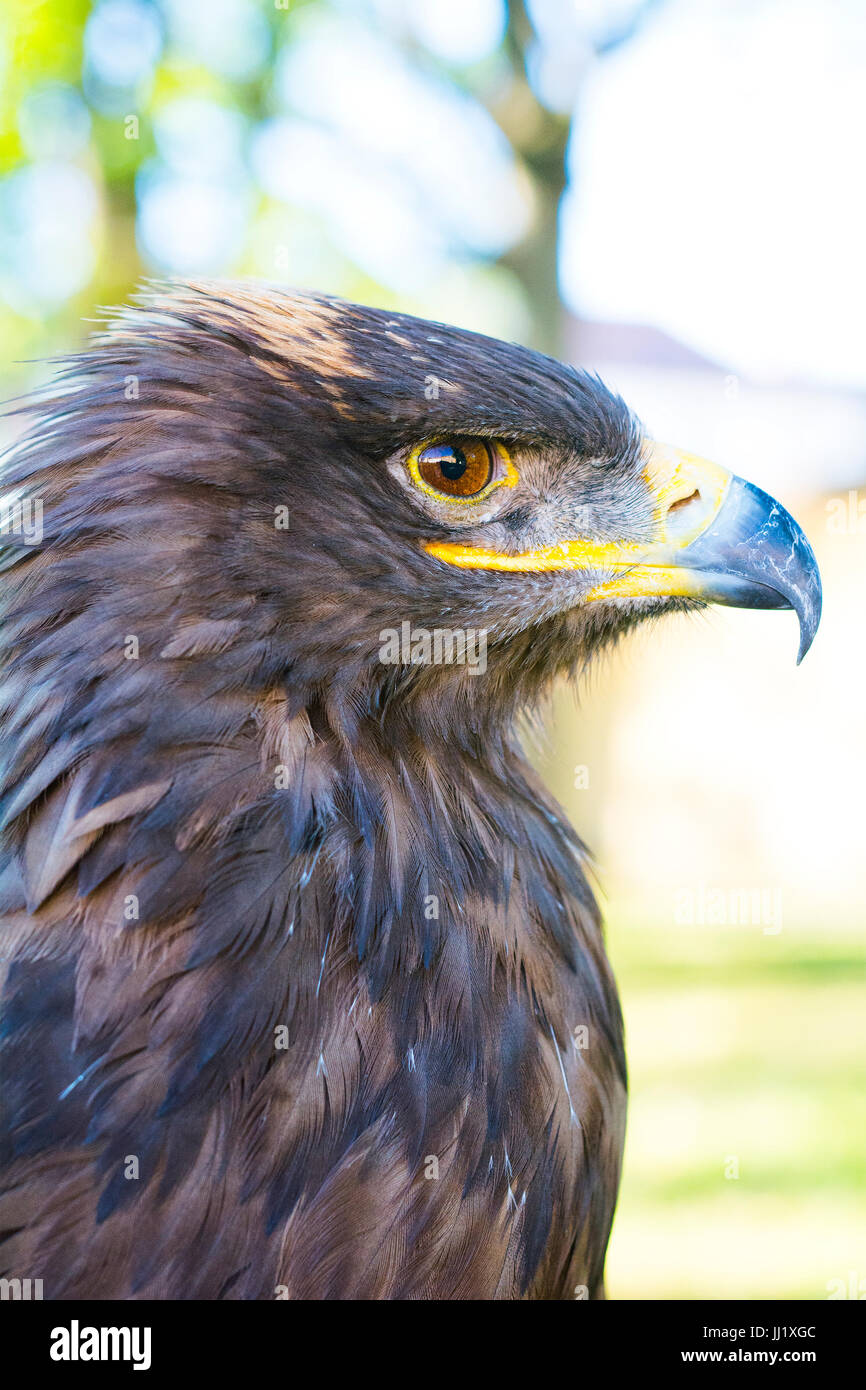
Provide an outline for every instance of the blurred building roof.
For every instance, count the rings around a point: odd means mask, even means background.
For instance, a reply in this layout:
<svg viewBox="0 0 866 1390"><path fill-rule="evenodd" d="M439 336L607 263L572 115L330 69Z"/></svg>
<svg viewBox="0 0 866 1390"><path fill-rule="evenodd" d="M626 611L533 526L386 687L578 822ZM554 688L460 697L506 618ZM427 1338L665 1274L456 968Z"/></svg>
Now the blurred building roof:
<svg viewBox="0 0 866 1390"><path fill-rule="evenodd" d="M651 324L594 320L568 315L565 333L566 349L569 360L591 367L596 362L614 362L637 364L650 364L663 368L682 368L726 373L730 370Z"/></svg>
<svg viewBox="0 0 866 1390"><path fill-rule="evenodd" d="M645 324L585 319L569 315L565 327L566 359L597 373L630 404L651 435L710 457L785 499L828 494L863 485L866 475L866 391L805 380L759 380L738 374L658 328Z"/></svg>

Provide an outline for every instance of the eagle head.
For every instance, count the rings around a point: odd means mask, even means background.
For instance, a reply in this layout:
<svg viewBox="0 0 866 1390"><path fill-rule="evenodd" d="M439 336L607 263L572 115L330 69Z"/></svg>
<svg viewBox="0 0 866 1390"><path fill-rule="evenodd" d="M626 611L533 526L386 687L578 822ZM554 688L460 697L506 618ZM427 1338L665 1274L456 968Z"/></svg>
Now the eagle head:
<svg viewBox="0 0 866 1390"><path fill-rule="evenodd" d="M179 660L242 650L246 684L291 665L297 686L320 682L386 702L397 693L411 700L451 688L464 711L511 713L557 671L581 666L600 646L644 617L712 602L797 610L803 657L820 616L820 583L814 556L801 530L777 501L713 464L649 440L625 404L594 376L511 343L328 297L203 283L156 289L114 321L92 350L72 363L49 412L55 433L32 471L32 450L21 453L8 478L45 493L47 538L72 558L88 540L87 565L115 584L116 601L144 637L159 625L160 651ZM438 630L441 650L458 656L482 634L488 681L478 681L479 662L428 660ZM52 465L72 429L75 455L62 475ZM177 629L165 642L166 619Z"/></svg>

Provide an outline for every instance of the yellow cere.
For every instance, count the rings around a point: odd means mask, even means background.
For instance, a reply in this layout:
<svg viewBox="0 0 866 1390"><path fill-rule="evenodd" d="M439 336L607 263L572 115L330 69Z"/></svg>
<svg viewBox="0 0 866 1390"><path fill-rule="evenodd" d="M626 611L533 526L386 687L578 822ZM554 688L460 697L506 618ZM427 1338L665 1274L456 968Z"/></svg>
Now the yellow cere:
<svg viewBox="0 0 866 1390"><path fill-rule="evenodd" d="M431 485L420 475L419 460L423 452L438 441L434 439L424 441L413 448L406 461L406 466L414 485L420 490L436 500L459 505L475 505L486 498L499 487L515 488L519 480L519 476L504 445L498 441L486 441L490 450L494 475L484 488L473 494L464 497L444 493ZM425 548L431 553L435 553L429 544ZM502 476L496 476L497 467Z"/></svg>
<svg viewBox="0 0 866 1390"><path fill-rule="evenodd" d="M458 567L529 573L577 569L615 571L586 596L586 601L611 596L636 597L663 595L699 596L701 580L677 563L677 555L707 528L722 506L732 474L710 461L655 442L647 451L644 478L654 498L654 536L649 542L620 541L600 542L574 537L555 545L516 554L469 546L458 542L427 542L424 547L431 556Z"/></svg>
<svg viewBox="0 0 866 1390"><path fill-rule="evenodd" d="M701 505L694 508L692 527L676 527L675 545L680 549L698 537L707 527L720 508L728 489L732 475L729 471L706 459L653 441L648 448L644 478L655 499L655 521L660 539L668 540L668 524L672 516L676 515L677 504L686 502L696 491L700 494Z"/></svg>

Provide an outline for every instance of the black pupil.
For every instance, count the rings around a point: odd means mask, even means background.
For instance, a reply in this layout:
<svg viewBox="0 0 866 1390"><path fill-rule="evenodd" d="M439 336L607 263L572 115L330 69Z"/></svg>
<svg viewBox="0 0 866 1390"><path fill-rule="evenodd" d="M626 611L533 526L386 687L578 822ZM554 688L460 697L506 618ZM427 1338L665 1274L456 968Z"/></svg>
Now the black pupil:
<svg viewBox="0 0 866 1390"><path fill-rule="evenodd" d="M458 480L465 472L467 468L467 461L464 453L461 449L454 447L439 460L440 469L445 478L452 481Z"/></svg>

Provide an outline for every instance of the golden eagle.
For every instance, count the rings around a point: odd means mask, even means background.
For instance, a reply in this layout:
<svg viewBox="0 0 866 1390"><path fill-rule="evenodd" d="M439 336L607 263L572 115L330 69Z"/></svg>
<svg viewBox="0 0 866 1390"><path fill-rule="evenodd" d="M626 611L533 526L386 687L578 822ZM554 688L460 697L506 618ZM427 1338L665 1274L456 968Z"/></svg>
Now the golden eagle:
<svg viewBox="0 0 866 1390"><path fill-rule="evenodd" d="M820 585L813 553L795 521L765 493L705 461L650 442L624 403L593 376L513 344L328 297L208 283L153 287L63 368L6 463L0 670L2 674L2 1121L0 1132L0 1269L9 1278L42 1278L46 1298L273 1299L490 1299L602 1297L604 1257L619 1183L626 1087L621 1016L579 840L527 764L513 729L559 673L581 670L599 648L645 618L710 602L797 610L805 652L819 623Z"/></svg>

